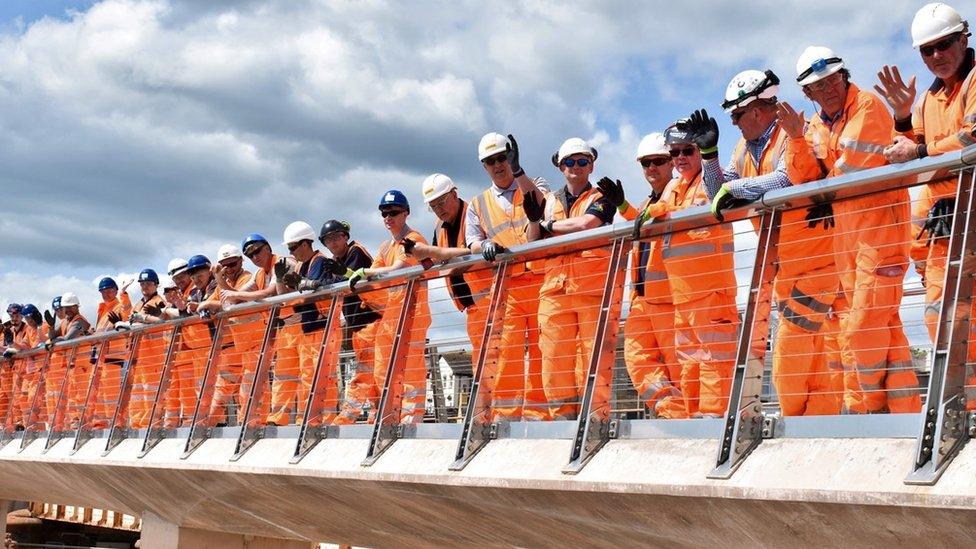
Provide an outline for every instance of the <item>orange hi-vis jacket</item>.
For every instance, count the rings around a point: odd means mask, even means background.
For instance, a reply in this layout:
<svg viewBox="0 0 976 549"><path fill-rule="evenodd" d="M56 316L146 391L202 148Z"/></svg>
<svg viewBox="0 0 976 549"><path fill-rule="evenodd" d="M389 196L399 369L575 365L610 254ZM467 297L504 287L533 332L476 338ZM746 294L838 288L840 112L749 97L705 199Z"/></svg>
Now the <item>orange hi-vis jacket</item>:
<svg viewBox="0 0 976 549"><path fill-rule="evenodd" d="M381 245L372 265L372 269L392 266L398 261L403 261L409 266L420 265L417 259L406 254L401 242L404 238L408 238L416 243L426 244L427 240L415 230L406 227L404 233L397 238L385 240ZM403 303L406 296L406 285L398 285L386 289L386 304L382 307L384 318L389 313L391 319L396 319L399 312L398 307ZM417 287L417 297L415 317L429 317L430 313L429 309L427 283L422 281Z"/></svg>
<svg viewBox="0 0 976 549"><path fill-rule="evenodd" d="M251 334L256 330L252 322L244 326L245 319L240 316L229 319L228 326L234 346L239 350L243 350L253 346L254 336ZM246 286L252 279L251 273L243 269L239 274L236 280L228 282L233 289L239 290ZM220 301L222 293L222 288L218 287L207 301ZM259 319L261 315L244 315L253 320Z"/></svg>
<svg viewBox="0 0 976 549"><path fill-rule="evenodd" d="M118 313L122 320L126 320L129 318L132 306L128 293L120 291L119 296L109 301L103 301L99 303L97 311L95 331L99 332L110 331L114 329L114 326L108 317L112 312Z"/></svg>
<svg viewBox="0 0 976 549"><path fill-rule="evenodd" d="M471 203L466 206L472 209L481 221L482 228L488 239L504 247L509 248L528 243L527 234L528 221L523 208L524 194L514 181L511 185L516 185L512 200L513 204L511 212L507 212L498 203L494 195L494 191L490 187L472 199ZM533 271L541 274L541 262L526 262L528 263L512 264L511 269L511 276L517 276L526 271Z"/></svg>
<svg viewBox="0 0 976 549"><path fill-rule="evenodd" d="M603 247L563 254L545 259L545 276L539 295L557 292L561 290L568 294L592 294L599 298L603 293L604 278L601 273L606 273L609 259L609 250ZM580 216L586 213L588 208L598 200L602 198L602 194L597 187L591 186L578 197L568 212L561 201L557 198L557 193L548 193L546 199L546 213L545 218L557 221Z"/></svg>
<svg viewBox="0 0 976 549"><path fill-rule="evenodd" d="M471 300L476 303L486 295L492 284L492 270L482 270L473 272L469 271L462 274L463 280L469 290ZM439 222L436 228L437 242L438 246L448 248L450 242L457 242L459 247L463 247L465 235L465 220L467 209L471 206L462 200L459 213L456 239L451 237L448 233L448 227L444 222ZM463 311L465 307L461 301L462 296L456 295L453 281L449 277L446 284L449 295L459 311Z"/></svg>
<svg viewBox="0 0 976 549"><path fill-rule="evenodd" d="M832 239L833 231L819 227L807 228L806 209L801 209L783 212L778 243L779 267L780 276L784 278L795 278L805 273L828 267L834 264ZM758 163L747 150L745 138L740 139L732 155L736 172L744 179L772 173L785 153L788 140L787 134L777 125ZM758 224L758 220L753 220L754 226Z"/></svg>
<svg viewBox="0 0 976 549"><path fill-rule="evenodd" d="M662 258L666 269L674 303L685 303L706 297L710 292L723 292L735 294L737 286L734 270L734 244L731 224L718 224L687 231L669 232L662 237ZM665 189L659 202L671 212L709 204L700 172L690 180L680 177L672 180Z"/></svg>
<svg viewBox="0 0 976 549"><path fill-rule="evenodd" d="M650 241L636 242L630 251L629 261L631 272L632 290L631 299L641 299L646 302L658 304L672 304L672 295L662 254L663 237L658 237ZM660 202L663 195L652 202L652 198L646 199L637 210L628 209L628 213L639 214L650 206L661 205L651 212L652 219L667 213L667 205ZM631 216L624 214L625 219L632 220ZM643 275L640 274L643 266Z"/></svg>
<svg viewBox="0 0 976 549"><path fill-rule="evenodd" d="M13 335L13 344L19 348L26 350L32 349L38 345L39 341L39 329L31 327L26 321L22 321L20 329L15 330L11 326L11 331Z"/></svg>

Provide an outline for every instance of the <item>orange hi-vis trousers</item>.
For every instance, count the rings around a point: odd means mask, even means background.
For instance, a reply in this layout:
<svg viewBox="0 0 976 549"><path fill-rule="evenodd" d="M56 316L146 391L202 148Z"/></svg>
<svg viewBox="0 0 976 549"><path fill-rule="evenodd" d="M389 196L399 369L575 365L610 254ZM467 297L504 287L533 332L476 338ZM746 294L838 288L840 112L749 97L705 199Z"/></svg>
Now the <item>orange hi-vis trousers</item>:
<svg viewBox="0 0 976 549"><path fill-rule="evenodd" d="M688 408L696 403L686 401L683 389L682 368L676 357L674 330L675 311L673 303L655 303L638 296L633 296L624 329L625 338L624 351L626 367L640 400L644 402L654 417L670 419L688 418Z"/></svg>
<svg viewBox="0 0 976 549"><path fill-rule="evenodd" d="M303 382L305 378L304 371L309 368L314 369L314 356L309 367L308 350L310 343L306 342L306 336L302 331L299 316L296 314L289 318L290 322L278 329L275 345L275 353L274 380L271 387L271 399L268 423L281 426L290 424L292 413L296 414L296 418L301 418L307 400L308 388Z"/></svg>
<svg viewBox="0 0 976 549"><path fill-rule="evenodd" d="M910 235L910 217L907 191L892 191L880 195L834 203L836 223L835 257L843 291L851 308L841 315L841 346L849 350L856 376L846 376L843 412L847 413L916 412L921 408L918 383L899 312L903 289L902 285L909 255Z"/></svg>
<svg viewBox="0 0 976 549"><path fill-rule="evenodd" d="M0 360L0 421L4 421L14 404L15 399L14 388L14 362L10 360ZM0 428L4 428L1 424Z"/></svg>
<svg viewBox="0 0 976 549"><path fill-rule="evenodd" d="M727 408L735 362L739 323L734 290L728 291L715 291L693 300L674 304L675 312L674 322L676 355L681 367L681 391L688 405L687 411L690 416L698 413L716 416L723 415Z"/></svg>
<svg viewBox="0 0 976 549"><path fill-rule="evenodd" d="M400 343L408 345L407 355L402 377L403 391L400 419L400 424L418 424L422 422L425 410L427 371L425 352L427 331L431 323L430 313L422 313L418 305L411 330L405 341ZM394 344L398 318L398 314L388 314L379 320L375 338L374 365L373 375L378 395L382 392ZM374 411L378 409L378 399L373 406Z"/></svg>
<svg viewBox="0 0 976 549"><path fill-rule="evenodd" d="M561 290L541 295L539 300L540 350L544 358L542 372L543 384L552 420L573 420L577 418L584 391L589 361L592 351L600 309L601 296L590 293L573 294Z"/></svg>
<svg viewBox="0 0 976 549"><path fill-rule="evenodd" d="M103 429L108 427L120 398L121 392L122 373L128 356L128 341L123 339L110 341L105 348L105 356L99 369L99 382L95 397L95 408L92 417L92 429Z"/></svg>
<svg viewBox="0 0 976 549"><path fill-rule="evenodd" d="M131 373L132 381L128 408L129 426L135 429L149 428L153 405L159 386L169 339L163 333L158 334L148 334L142 337L137 354L136 362Z"/></svg>
<svg viewBox="0 0 976 549"><path fill-rule="evenodd" d="M355 423L362 414L366 403L378 401L381 389L377 386L374 376L374 372L376 365L375 355L376 343L375 338L381 320L377 320L352 333L351 337L356 363L355 371L346 388L346 394L339 413L333 422L338 425Z"/></svg>
<svg viewBox="0 0 976 549"><path fill-rule="evenodd" d="M495 383L492 389L492 411L496 418L511 421L525 420L529 421L546 420L550 418L548 402L543 386L542 369L542 354L540 348L539 309L540 304L539 291L544 277L529 271L509 279L503 322ZM488 303L484 302L482 308L487 309ZM481 327L482 333L485 325L483 320Z"/></svg>
<svg viewBox="0 0 976 549"><path fill-rule="evenodd" d="M828 322L828 314L837 295L839 282L834 267L830 266L818 271L804 273L802 277L791 279L780 276L776 282L776 294L780 317L774 342L772 378L784 416L807 415L830 415L840 413L843 390L843 373L836 341L836 330L840 328L835 318ZM832 327L835 331L831 337L826 334Z"/></svg>
<svg viewBox="0 0 976 549"><path fill-rule="evenodd" d="M39 386L40 376L40 370L44 361L43 357L36 356L25 360L20 368L15 371L15 375L19 372L20 379L19 384L19 391L13 403L16 407L11 416L12 425L26 426L29 419L30 409L35 397L36 392ZM42 411L38 416L43 419L43 399L38 401Z"/></svg>

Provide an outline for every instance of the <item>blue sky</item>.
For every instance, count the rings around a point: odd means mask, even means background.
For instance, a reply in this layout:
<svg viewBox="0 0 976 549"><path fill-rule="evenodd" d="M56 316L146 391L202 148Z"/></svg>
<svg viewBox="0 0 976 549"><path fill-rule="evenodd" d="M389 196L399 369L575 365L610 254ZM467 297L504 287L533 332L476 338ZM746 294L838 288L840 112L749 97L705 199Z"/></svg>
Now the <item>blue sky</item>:
<svg viewBox="0 0 976 549"><path fill-rule="evenodd" d="M869 89L881 64L892 62L930 82L908 38L911 19L921 2L816 2L558 3L529 1L490 5L476 2L416 2L406 18L401 5L387 2L116 0L96 2L6 0L0 3L0 166L5 199L0 205L0 300L45 302L64 290L77 291L92 308L96 297L92 281L101 275L128 276L147 266L162 270L171 257L207 253L254 230L277 242L286 224L301 218L316 227L330 217L352 220L354 236L373 250L386 235L375 215L375 201L388 188L401 188L416 205L410 223L429 236L434 218L420 204L420 182L433 171L451 175L468 197L487 184L474 152L480 136L491 130L518 136L527 172L561 182L547 158L566 137L581 136L601 149L596 173L622 179L630 196L641 197L647 189L632 154L641 137L704 105L720 121L720 157L726 161L739 134L719 107L728 79L745 68L772 68L783 80L780 96L812 115L813 109L793 82L795 59L807 44L831 45L847 62L856 82Z"/></svg>

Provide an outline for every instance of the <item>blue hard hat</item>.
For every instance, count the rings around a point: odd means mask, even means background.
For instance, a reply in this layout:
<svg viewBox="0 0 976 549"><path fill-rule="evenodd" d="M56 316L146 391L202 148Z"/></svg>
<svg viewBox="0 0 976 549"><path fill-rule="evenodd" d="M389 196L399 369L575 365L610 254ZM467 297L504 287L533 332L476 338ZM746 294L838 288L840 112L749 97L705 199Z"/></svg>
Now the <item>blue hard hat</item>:
<svg viewBox="0 0 976 549"><path fill-rule="evenodd" d="M60 309L61 309L61 296L58 296L52 299L52 309L56 311Z"/></svg>
<svg viewBox="0 0 976 549"><path fill-rule="evenodd" d="M12 303L8 305L7 312L9 314L22 314L23 305L16 303Z"/></svg>
<svg viewBox="0 0 976 549"><path fill-rule="evenodd" d="M22 307L22 314L25 316L32 316L39 313L39 312L35 305L31 304L27 304Z"/></svg>
<svg viewBox="0 0 976 549"><path fill-rule="evenodd" d="M194 255L187 260L187 271L191 272L204 268L210 269L211 264L210 260L206 256L202 255Z"/></svg>
<svg viewBox="0 0 976 549"><path fill-rule="evenodd" d="M401 191L393 189L386 192L382 197L378 206L380 210L393 206L398 206L404 208L409 213L410 209L408 199Z"/></svg>
<svg viewBox="0 0 976 549"><path fill-rule="evenodd" d="M118 285L112 278L108 277L104 277L99 281L98 286L98 291L101 291L109 289L118 289Z"/></svg>
<svg viewBox="0 0 976 549"><path fill-rule="evenodd" d="M141 271L138 277L138 282L145 282L147 281L152 282L158 285L159 283L159 278L156 272L152 269L147 268Z"/></svg>
<svg viewBox="0 0 976 549"><path fill-rule="evenodd" d="M245 252L249 245L256 243L262 243L270 245L267 239L262 235L258 233L249 233L244 237L242 241L241 248L242 252Z"/></svg>

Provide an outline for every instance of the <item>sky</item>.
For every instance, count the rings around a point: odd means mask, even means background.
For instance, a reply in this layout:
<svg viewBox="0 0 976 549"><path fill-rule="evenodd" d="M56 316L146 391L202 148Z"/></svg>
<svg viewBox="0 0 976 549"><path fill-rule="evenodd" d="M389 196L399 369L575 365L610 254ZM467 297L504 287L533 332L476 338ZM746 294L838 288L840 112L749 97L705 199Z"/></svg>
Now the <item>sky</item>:
<svg viewBox="0 0 976 549"><path fill-rule="evenodd" d="M355 238L374 251L386 235L375 206L386 189L403 189L413 206L410 224L429 237L435 221L420 199L421 181L435 171L450 175L468 198L489 184L475 153L480 136L492 130L517 136L526 173L562 183L548 158L564 139L579 135L600 151L594 175L621 178L630 197L643 197L647 188L633 154L642 135L660 130L699 107L707 108L721 123L720 158L726 162L739 135L719 106L730 77L747 68L773 69L783 80L779 96L811 115L814 109L794 83L796 58L807 45L828 45L844 58L856 81L870 89L882 64L893 63L927 83L931 79L910 44L909 23L922 1L725 2L461 2L154 0L55 1L5 0L0 3L0 287L0 301L47 303L63 291L75 291L90 315L98 299L94 284L103 274L126 278L148 266L163 272L169 259L200 253L213 257L221 243L239 243L244 233L259 231L277 245L286 224L303 219L317 229L329 217L350 220Z"/></svg>

